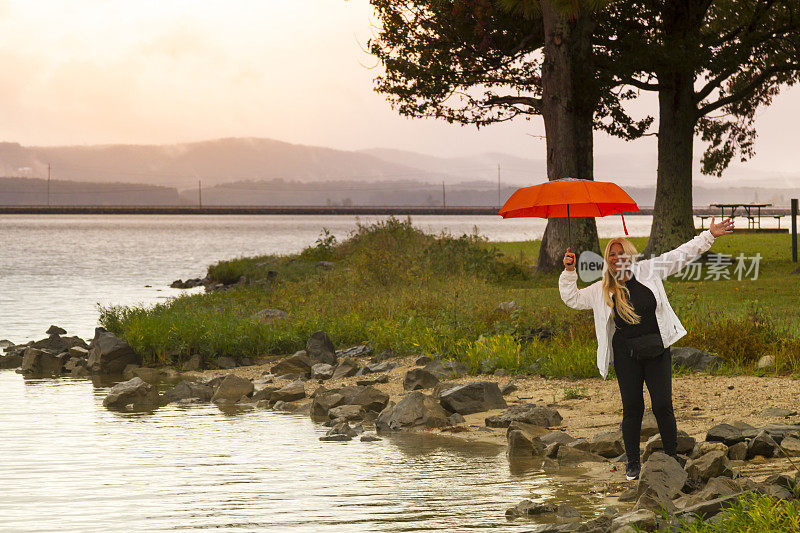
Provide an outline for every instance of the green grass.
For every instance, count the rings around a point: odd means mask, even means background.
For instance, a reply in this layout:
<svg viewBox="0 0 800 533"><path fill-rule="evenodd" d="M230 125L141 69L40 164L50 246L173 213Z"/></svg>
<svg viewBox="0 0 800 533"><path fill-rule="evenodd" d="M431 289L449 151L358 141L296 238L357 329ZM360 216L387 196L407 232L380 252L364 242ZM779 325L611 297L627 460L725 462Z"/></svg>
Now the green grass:
<svg viewBox="0 0 800 533"><path fill-rule="evenodd" d="M734 506L722 512L720 519L710 523L683 519L681 524L675 531L679 533L738 533L795 532L800 531L800 500L776 500L768 496L746 493L738 500Z"/></svg>
<svg viewBox="0 0 800 533"><path fill-rule="evenodd" d="M533 273L539 242L491 243L477 235L427 235L409 222L392 219L366 226L360 225L343 243L324 232L314 245L292 256L265 256L220 262L209 267L210 278L227 283L246 281L227 291L178 297L152 307L101 307L101 324L126 339L151 364L177 364L196 353L210 360L223 356L257 358L285 354L304 347L306 338L317 329L326 331L338 347L367 342L377 351L389 349L400 355L426 353L463 361L472 372L491 372L500 367L511 372L570 378L597 377L595 362L596 343L591 312L568 309L559 298L556 274ZM786 259L789 244L786 235L728 235L711 249L728 253L759 251L764 255L758 280L726 281L687 281L672 279L666 283L670 301L689 332L678 344L694 346L720 355L727 362L719 372L753 372L754 362L765 353L775 356L779 364L773 372L787 374L800 372L800 319L798 302L800 277L788 274L794 265ZM289 318L260 321L252 315L266 307L288 311ZM500 310L498 303L514 300L520 309ZM319 268L317 261L332 261L333 269ZM643 249L646 238L633 238L636 246Z"/></svg>

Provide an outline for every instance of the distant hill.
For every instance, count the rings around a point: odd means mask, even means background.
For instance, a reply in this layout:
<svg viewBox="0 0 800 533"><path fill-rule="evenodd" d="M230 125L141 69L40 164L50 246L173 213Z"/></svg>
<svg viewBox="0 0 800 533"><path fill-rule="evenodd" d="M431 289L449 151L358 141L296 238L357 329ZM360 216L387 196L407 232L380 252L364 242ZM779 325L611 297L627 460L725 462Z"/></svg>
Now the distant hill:
<svg viewBox="0 0 800 533"><path fill-rule="evenodd" d="M183 203L175 188L131 183L99 183L52 180L49 187L49 204L55 206L78 205L83 206L117 206L121 205L144 206L174 206ZM7 206L23 205L27 206L48 204L48 189L47 180L35 178L0 178L0 205Z"/></svg>

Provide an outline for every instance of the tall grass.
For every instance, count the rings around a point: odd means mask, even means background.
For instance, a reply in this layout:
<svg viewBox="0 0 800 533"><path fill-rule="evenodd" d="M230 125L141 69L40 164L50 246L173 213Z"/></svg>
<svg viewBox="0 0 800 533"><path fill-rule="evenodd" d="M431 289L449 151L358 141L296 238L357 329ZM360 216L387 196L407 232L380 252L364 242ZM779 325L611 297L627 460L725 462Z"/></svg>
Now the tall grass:
<svg viewBox="0 0 800 533"><path fill-rule="evenodd" d="M738 533L795 532L800 531L800 500L775 500L769 496L750 493L744 493L732 507L722 512L720 516L711 522L704 522L686 519L682 519L680 525L674 530L680 533Z"/></svg>
<svg viewBox="0 0 800 533"><path fill-rule="evenodd" d="M427 353L464 362L472 372L491 372L500 367L512 372L575 378L596 376L595 360L596 344L591 312L568 309L558 295L557 274L532 273L531 256L519 245L490 243L476 233L461 236L425 234L408 220L389 219L367 225L359 224L347 239L339 242L325 230L316 243L296 255L264 256L223 261L209 267L208 276L221 283L243 282L226 291L177 297L152 307L101 307L101 324L127 340L150 364L178 363L197 353L212 361L220 356L257 358L290 353L303 347L308 336L319 328L326 331L338 347L367 342L376 350L390 349L401 355ZM776 356L779 372L800 372L800 341L786 325L762 307L736 315L712 310L717 301L704 295L717 286L667 282L670 300L690 333L678 344L694 346L722 356L729 370L750 371L761 354ZM260 320L255 313L266 308L286 310L289 318ZM513 299L520 307L506 311L497 305ZM332 265L319 265L318 261L330 261Z"/></svg>

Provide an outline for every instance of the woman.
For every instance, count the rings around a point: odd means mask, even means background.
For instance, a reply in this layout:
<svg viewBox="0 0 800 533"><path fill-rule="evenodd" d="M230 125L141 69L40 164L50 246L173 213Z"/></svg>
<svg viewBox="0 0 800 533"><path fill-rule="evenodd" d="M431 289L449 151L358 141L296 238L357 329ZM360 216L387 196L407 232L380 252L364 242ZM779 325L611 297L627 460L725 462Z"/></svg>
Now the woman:
<svg viewBox="0 0 800 533"><path fill-rule="evenodd" d="M710 248L716 237L733 232L733 220L728 219L716 224L712 218L710 227L685 244L654 258L638 260L635 246L625 238L613 238L605 247L602 279L583 289L577 287L578 274L575 270L575 254L567 250L563 260L565 268L559 279L559 288L562 300L573 309L593 309L595 328L598 343L597 365L603 378L607 378L609 363L613 360L623 406L622 430L627 459L626 476L628 480L637 479L640 472L640 433L644 410L643 383L647 384L653 410L662 439L664 452L675 457L677 444L677 428L672 406L670 345L687 333L668 302L662 280L679 271L688 263Z"/></svg>

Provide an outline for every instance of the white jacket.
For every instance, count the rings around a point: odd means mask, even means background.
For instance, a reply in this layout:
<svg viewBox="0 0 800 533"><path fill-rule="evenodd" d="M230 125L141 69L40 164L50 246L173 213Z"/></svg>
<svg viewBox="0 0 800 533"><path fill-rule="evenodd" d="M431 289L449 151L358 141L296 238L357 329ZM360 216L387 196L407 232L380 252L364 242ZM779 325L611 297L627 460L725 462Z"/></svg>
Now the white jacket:
<svg viewBox="0 0 800 533"><path fill-rule="evenodd" d="M656 298L657 304L655 313L664 346L668 347L687 333L669 303L661 280L680 271L685 265L710 248L715 239L709 230L704 230L691 240L672 250L656 257L632 262L629 267L638 280L652 291ZM611 341L616 327L613 318L612 307L606 303L602 293L602 278L585 288L579 289L577 285L578 274L576 270L570 271L565 269L559 276L559 289L562 300L570 307L576 309L592 309L598 346L597 351L597 366L603 378L607 378L609 365L613 358L612 345ZM604 260L603 273L609 267Z"/></svg>

